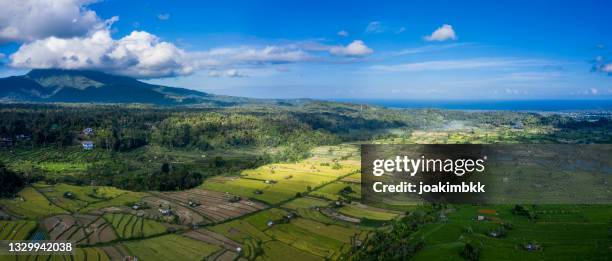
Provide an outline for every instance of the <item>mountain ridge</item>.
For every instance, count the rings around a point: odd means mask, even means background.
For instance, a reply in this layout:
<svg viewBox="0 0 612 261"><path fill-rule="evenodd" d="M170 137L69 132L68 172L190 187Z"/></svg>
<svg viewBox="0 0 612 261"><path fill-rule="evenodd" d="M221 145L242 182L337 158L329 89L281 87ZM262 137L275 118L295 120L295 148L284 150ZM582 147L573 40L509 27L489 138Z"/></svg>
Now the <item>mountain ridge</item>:
<svg viewBox="0 0 612 261"><path fill-rule="evenodd" d="M278 99L262 99L217 95L184 88L159 85L142 82L136 79L125 76L114 75L98 71L88 70L42 69L34 69L24 75L0 78L0 102L47 102L52 103L56 102L77 103L139 103L161 105L196 105L219 106L232 106L250 104L292 104L303 103L309 99L282 100Z"/></svg>

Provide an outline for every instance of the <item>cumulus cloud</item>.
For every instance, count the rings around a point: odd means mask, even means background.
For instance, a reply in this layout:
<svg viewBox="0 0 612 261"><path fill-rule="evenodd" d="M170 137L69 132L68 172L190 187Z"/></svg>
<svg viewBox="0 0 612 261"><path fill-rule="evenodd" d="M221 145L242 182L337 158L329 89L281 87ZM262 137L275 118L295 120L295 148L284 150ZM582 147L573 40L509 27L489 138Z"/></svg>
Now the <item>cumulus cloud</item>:
<svg viewBox="0 0 612 261"><path fill-rule="evenodd" d="M171 14L165 13L163 14L158 14L157 17L158 19L163 21L168 20L169 20L171 16L169 15Z"/></svg>
<svg viewBox="0 0 612 261"><path fill-rule="evenodd" d="M452 40L456 40L457 38L456 34L452 26L448 24L445 24L435 30L432 34L424 37L425 41L441 41Z"/></svg>
<svg viewBox="0 0 612 261"><path fill-rule="evenodd" d="M372 53L373 51L372 49L367 46L366 46L364 42L360 40L355 40L346 46L336 46L332 47L329 49L329 53L336 56L364 56Z"/></svg>
<svg viewBox="0 0 612 261"><path fill-rule="evenodd" d="M86 36L67 38L50 37L23 44L17 51L10 56L10 66L14 68L42 68L87 69L97 70L139 78L154 78L178 76L190 74L197 70L208 70L211 77L248 77L240 69L250 68L255 69L271 65L324 61L321 51L341 59L345 57L358 57L368 55L374 51L362 41L356 40L346 46L337 46L320 44L316 46L300 44L272 45L259 47L247 46L215 48L203 51L195 51L189 52L179 48L171 43L160 40L157 36L143 31L135 31L121 39L112 39L109 27Z"/></svg>
<svg viewBox="0 0 612 261"><path fill-rule="evenodd" d="M2 0L0 3L0 44L8 42L26 42L46 38L52 36L63 38L86 35L91 32L105 27L105 21L99 18L95 12L85 6L95 1L89 0L55 0L51 1L45 0Z"/></svg>
<svg viewBox="0 0 612 261"><path fill-rule="evenodd" d="M141 31L136 31L118 40L113 40L108 29L103 29L84 37L76 37L64 39L53 36L45 39L38 40L22 45L15 53L10 56L10 66L17 68L51 68L74 69L92 69L141 78L149 78L173 76L190 74L194 69L186 61L186 53L170 43L162 41L154 35Z"/></svg>
<svg viewBox="0 0 612 261"><path fill-rule="evenodd" d="M384 29L382 23L379 21L373 21L369 23L365 30L365 33L371 34L372 33L380 33L384 32Z"/></svg>
<svg viewBox="0 0 612 261"><path fill-rule="evenodd" d="M349 35L349 33L347 31L343 30L340 31L336 34L341 37L348 37Z"/></svg>
<svg viewBox="0 0 612 261"><path fill-rule="evenodd" d="M364 56L373 52L363 41L356 40L346 46L325 44L318 42L307 44L297 42L285 44L262 46L248 46L213 48L208 50L188 52L145 31L134 31L128 35L114 39L111 34L111 26L119 17L104 20L100 19L95 12L87 9L87 5L97 0L58 0L54 1L32 0L0 0L0 43L8 41L18 41L22 44L17 51L9 56L8 63L12 68L25 69L50 68L96 70L139 78L151 78L170 77L190 74L197 70L208 70L211 77L247 77L243 70L256 69L271 65L320 61L324 62L330 58L335 60ZM157 19L166 20L170 18L170 14L159 14ZM341 31L337 34L348 36L348 32ZM134 22L134 27L140 26ZM5 55L0 54L0 60Z"/></svg>

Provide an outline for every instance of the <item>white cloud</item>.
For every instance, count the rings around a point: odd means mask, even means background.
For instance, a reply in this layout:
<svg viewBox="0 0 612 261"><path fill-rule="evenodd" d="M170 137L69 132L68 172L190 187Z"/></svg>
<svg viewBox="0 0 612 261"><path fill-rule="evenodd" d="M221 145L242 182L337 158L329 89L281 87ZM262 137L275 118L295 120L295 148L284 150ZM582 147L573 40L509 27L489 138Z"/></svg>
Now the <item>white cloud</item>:
<svg viewBox="0 0 612 261"><path fill-rule="evenodd" d="M168 20L169 20L171 16L169 15L171 14L165 13L163 14L158 14L157 17L158 19L163 21Z"/></svg>
<svg viewBox="0 0 612 261"><path fill-rule="evenodd" d="M54 36L62 38L78 36L83 36L91 32L105 27L105 21L101 20L94 11L87 9L86 5L95 1L89 0L2 0L0 3L0 43L13 42L26 42L49 37Z"/></svg>
<svg viewBox="0 0 612 261"><path fill-rule="evenodd" d="M330 54L337 56L364 56L372 53L373 51L372 49L367 46L366 46L364 42L360 40L355 40L345 47L343 46L335 46L330 48L329 50Z"/></svg>
<svg viewBox="0 0 612 261"><path fill-rule="evenodd" d="M456 34L451 25L445 24L444 25L435 30L431 35L423 37L427 41L441 41L452 40L456 40L457 38Z"/></svg>
<svg viewBox="0 0 612 261"><path fill-rule="evenodd" d="M112 39L108 29L103 29L84 37L76 37L65 39L51 37L22 45L15 53L10 56L10 66L17 68L52 68L75 69L93 69L140 78L148 78L163 77L190 74L194 69L186 61L186 53L172 44L161 40L154 35L141 31L136 31L118 40Z"/></svg>
<svg viewBox="0 0 612 261"><path fill-rule="evenodd" d="M612 63L611 63L604 65L601 70L603 71L601 72L612 73Z"/></svg>
<svg viewBox="0 0 612 261"><path fill-rule="evenodd" d="M229 77L246 77L246 75L235 69L231 69L226 71L225 70L225 75Z"/></svg>
<svg viewBox="0 0 612 261"><path fill-rule="evenodd" d="M399 28L398 30L396 30L395 34L400 34L406 31L406 28L404 27Z"/></svg>
<svg viewBox="0 0 612 261"><path fill-rule="evenodd" d="M523 67L546 66L554 63L545 60L525 59L492 58L478 58L476 59L448 60L427 61L423 62L408 63L389 65L375 65L370 68L378 71L395 72L405 72L428 71L454 70L488 68L500 68L505 69Z"/></svg>
<svg viewBox="0 0 612 261"><path fill-rule="evenodd" d="M206 51L190 53L190 58L196 67L207 68L227 66L244 65L282 64L291 63L304 62L313 59L308 53L300 49L290 46L268 46L261 48L243 46L245 47L221 48L216 48Z"/></svg>
<svg viewBox="0 0 612 261"><path fill-rule="evenodd" d="M349 33L347 31L343 30L340 31L336 34L341 37L348 37L349 35Z"/></svg>
<svg viewBox="0 0 612 261"><path fill-rule="evenodd" d="M227 69L229 70L222 71L216 70L212 70L208 72L208 76L211 77L223 77L238 78L247 77L249 76L236 69Z"/></svg>
<svg viewBox="0 0 612 261"><path fill-rule="evenodd" d="M0 54L0 60L1 60L5 58L5 54L1 53Z"/></svg>
<svg viewBox="0 0 612 261"><path fill-rule="evenodd" d="M344 57L355 57L364 56L374 51L358 39L346 46L334 46L322 44L308 47L299 43L295 43L283 45L272 45L260 47L249 46L214 48L209 50L188 52L177 47L171 43L162 41L155 35L142 31L135 31L121 39L112 39L109 27L89 35L82 37L63 38L51 37L24 44L11 56L9 65L14 68L27 69L38 68L87 69L97 70L139 78L152 78L169 77L190 74L197 70L208 70L211 77L248 77L242 69L261 69L265 67L283 64L298 63L321 61L325 62L327 57L320 52L325 52L340 59Z"/></svg>
<svg viewBox="0 0 612 261"><path fill-rule="evenodd" d="M374 21L369 23L365 30L365 33L380 33L384 32L384 29L381 22L379 21Z"/></svg>

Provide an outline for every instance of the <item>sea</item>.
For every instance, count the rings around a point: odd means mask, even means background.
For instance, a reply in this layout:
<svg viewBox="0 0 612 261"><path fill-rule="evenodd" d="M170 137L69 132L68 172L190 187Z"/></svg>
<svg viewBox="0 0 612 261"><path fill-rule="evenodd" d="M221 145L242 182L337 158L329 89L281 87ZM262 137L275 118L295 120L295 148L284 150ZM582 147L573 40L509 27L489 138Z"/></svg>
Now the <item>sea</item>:
<svg viewBox="0 0 612 261"><path fill-rule="evenodd" d="M335 99L332 101L376 105L391 108L413 108L417 109L430 108L458 110L496 110L519 111L612 111L612 100L405 100L383 99Z"/></svg>

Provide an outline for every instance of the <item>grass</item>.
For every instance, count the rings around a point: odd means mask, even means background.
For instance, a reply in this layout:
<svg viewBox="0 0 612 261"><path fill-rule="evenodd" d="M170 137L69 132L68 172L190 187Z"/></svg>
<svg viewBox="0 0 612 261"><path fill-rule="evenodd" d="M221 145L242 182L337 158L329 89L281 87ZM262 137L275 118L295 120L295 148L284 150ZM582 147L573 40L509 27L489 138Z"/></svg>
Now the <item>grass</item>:
<svg viewBox="0 0 612 261"><path fill-rule="evenodd" d="M298 260L302 261L317 260L324 260L322 257L311 254L297 249L282 243L278 241L271 241L263 244L263 255L257 258L256 260L284 261L289 260Z"/></svg>
<svg viewBox="0 0 612 261"><path fill-rule="evenodd" d="M141 260L153 261L158 260L202 260L208 256L221 249L220 247L204 243L196 240L173 234L142 240L123 242L130 252Z"/></svg>
<svg viewBox="0 0 612 261"><path fill-rule="evenodd" d="M388 212L381 210L370 208L364 205L360 206L353 205L351 204L347 204L339 209L338 212L350 216L360 218L365 218L375 220L390 220L398 216L398 214Z"/></svg>
<svg viewBox="0 0 612 261"><path fill-rule="evenodd" d="M298 209L297 212L299 217L301 217L319 222L327 224L335 224L339 222L318 211L315 209L308 209L302 208L304 209Z"/></svg>
<svg viewBox="0 0 612 261"><path fill-rule="evenodd" d="M338 200L340 197L340 191L347 187L351 188L353 192L351 193L347 193L347 196L358 199L361 197L361 188L359 184L344 182L334 182L329 184L328 184L317 190L310 193L310 195L327 199L332 200Z"/></svg>
<svg viewBox="0 0 612 261"><path fill-rule="evenodd" d="M93 247L89 247L85 248L76 248L74 253L76 254L73 256L75 260L89 260L106 261L110 261L109 257L107 255L103 250Z"/></svg>
<svg viewBox="0 0 612 261"><path fill-rule="evenodd" d="M18 196L14 199L4 199L0 200L0 204L10 213L25 218L35 220L48 216L58 214L64 214L68 211L56 206L50 202L40 193L35 189L31 187L26 187L18 193Z"/></svg>
<svg viewBox="0 0 612 261"><path fill-rule="evenodd" d="M267 235L249 223L243 220L235 220L232 221L213 226L209 228L210 230L224 235L237 242L242 242L251 239L256 241L265 242L272 239Z"/></svg>
<svg viewBox="0 0 612 261"><path fill-rule="evenodd" d="M125 191L125 193L108 200L100 201L92 203L81 209L79 209L79 212L86 213L95 210L107 207L118 206L124 206L128 204L141 201L142 198L148 195L147 193L139 192Z"/></svg>
<svg viewBox="0 0 612 261"><path fill-rule="evenodd" d="M316 207L323 207L329 205L329 202L324 200L319 199L310 197L301 197L303 198L298 198L282 205L282 207L294 210L301 209Z"/></svg>
<svg viewBox="0 0 612 261"><path fill-rule="evenodd" d="M578 257L583 260L602 260L610 256L609 241L609 232L612 210L611 206L601 205L594 206L578 205L541 205L534 208L535 213L548 213L542 218L530 220L525 217L512 214L510 210L512 206L499 205L485 206L454 205L447 221L430 224L422 228L411 237L424 239L425 247L415 255L415 260L429 260L442 258L451 260L460 258L459 253L463 248L465 242L469 241L481 249L481 260L566 260ZM493 238L486 235L489 229L499 227L499 223L490 221L475 221L474 216L481 215L483 208L496 210L497 214L486 215L501 220L498 222L508 222L513 225L504 238ZM543 247L542 251L529 252L522 249L523 243L536 242Z"/></svg>
<svg viewBox="0 0 612 261"><path fill-rule="evenodd" d="M32 186L42 193L55 204L72 212L75 212L91 204L112 199L129 192L112 187L100 186L77 186L61 183L50 185L42 183L37 183ZM72 197L66 197L64 193L71 193Z"/></svg>
<svg viewBox="0 0 612 261"><path fill-rule="evenodd" d="M331 182L345 175L356 171L359 167L355 161L350 160L338 161L338 168L328 162L330 160L317 156L295 163L288 163L270 164L262 166L258 168L243 171L239 177L216 177L208 179L201 185L202 188L216 191L225 192L244 197L256 199L271 204L276 204L291 199L298 193L303 193ZM254 193L259 190L263 193Z"/></svg>
<svg viewBox="0 0 612 261"><path fill-rule="evenodd" d="M298 219L291 220L291 224L295 225L308 231L314 234L318 234L344 243L349 243L352 236L359 232L358 230L350 228L334 225L329 225L317 222L309 219L297 218Z"/></svg>
<svg viewBox="0 0 612 261"><path fill-rule="evenodd" d="M282 220L284 216L285 216L289 213L281 209L275 208L264 210L253 215L246 217L244 220L251 224L252 226L261 231L265 230L268 226L268 221L275 221Z"/></svg>
<svg viewBox="0 0 612 261"><path fill-rule="evenodd" d="M311 229L302 228L301 226L292 223L282 224L276 225L264 232L275 239L291 246L309 253L323 257L327 257L331 256L342 247L343 242L334 239L320 234L313 233Z"/></svg>
<svg viewBox="0 0 612 261"><path fill-rule="evenodd" d="M104 217L107 221L111 223L120 238L125 239L147 237L160 234L166 233L167 229L162 223L156 221L133 215L127 214L105 214Z"/></svg>
<svg viewBox="0 0 612 261"><path fill-rule="evenodd" d="M35 230L37 225L36 222L30 221L26 221L23 220L19 221L0 221L0 240L26 240L31 233Z"/></svg>
<svg viewBox="0 0 612 261"><path fill-rule="evenodd" d="M84 172L86 169L92 165L87 163L69 162L44 162L39 164L39 166L42 170L50 172L56 172L73 173Z"/></svg>

